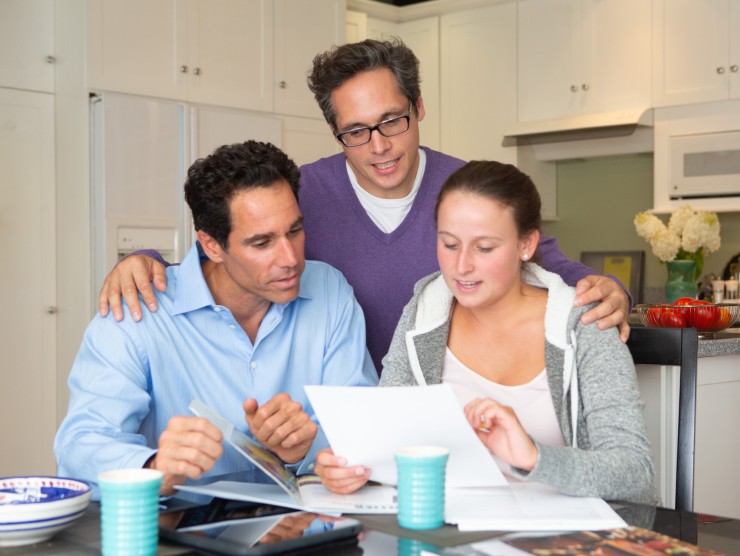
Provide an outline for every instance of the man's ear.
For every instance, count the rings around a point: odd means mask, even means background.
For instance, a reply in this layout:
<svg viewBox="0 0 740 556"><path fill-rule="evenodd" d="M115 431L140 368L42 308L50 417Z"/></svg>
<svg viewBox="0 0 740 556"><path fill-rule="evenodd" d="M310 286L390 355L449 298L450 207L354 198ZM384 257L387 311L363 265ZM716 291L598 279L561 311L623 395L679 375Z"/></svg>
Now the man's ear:
<svg viewBox="0 0 740 556"><path fill-rule="evenodd" d="M419 122L423 120L425 115L425 111L423 99L421 95L417 99L416 103L417 119Z"/></svg>
<svg viewBox="0 0 740 556"><path fill-rule="evenodd" d="M204 252L209 259L214 262L222 262L224 250L220 244L212 236L201 230L197 230L197 238Z"/></svg>

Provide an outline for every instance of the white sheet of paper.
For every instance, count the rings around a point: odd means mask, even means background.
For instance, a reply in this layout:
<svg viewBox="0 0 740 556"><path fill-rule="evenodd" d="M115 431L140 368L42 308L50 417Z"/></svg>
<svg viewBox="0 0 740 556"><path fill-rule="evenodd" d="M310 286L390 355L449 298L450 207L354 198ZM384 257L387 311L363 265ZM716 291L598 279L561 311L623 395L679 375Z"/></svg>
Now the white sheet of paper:
<svg viewBox="0 0 740 556"><path fill-rule="evenodd" d="M447 489L446 494L445 522L455 524L462 531L568 531L600 530L627 527L626 523L606 502L599 498L567 496L546 485L535 483L512 483L507 487L484 488L478 489Z"/></svg>
<svg viewBox="0 0 740 556"><path fill-rule="evenodd" d="M304 386L305 390L329 443L336 454L345 457L350 465L363 465L372 470L371 480L392 485L397 483L394 452L397 448L414 445L430 445L446 447L450 450L446 476L446 487L493 486L508 484L506 480L487 449L480 441L467 421L451 387L445 384L426 386L374 388L321 386Z"/></svg>

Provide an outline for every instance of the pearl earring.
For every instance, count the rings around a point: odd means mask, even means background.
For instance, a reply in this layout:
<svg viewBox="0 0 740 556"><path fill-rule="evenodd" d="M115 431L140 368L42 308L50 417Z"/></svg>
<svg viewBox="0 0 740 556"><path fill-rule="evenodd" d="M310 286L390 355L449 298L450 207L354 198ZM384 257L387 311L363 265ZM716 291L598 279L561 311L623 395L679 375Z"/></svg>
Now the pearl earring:
<svg viewBox="0 0 740 556"><path fill-rule="evenodd" d="M529 257L530 256L526 253L525 252L522 256L522 260L525 261L527 261Z"/></svg>

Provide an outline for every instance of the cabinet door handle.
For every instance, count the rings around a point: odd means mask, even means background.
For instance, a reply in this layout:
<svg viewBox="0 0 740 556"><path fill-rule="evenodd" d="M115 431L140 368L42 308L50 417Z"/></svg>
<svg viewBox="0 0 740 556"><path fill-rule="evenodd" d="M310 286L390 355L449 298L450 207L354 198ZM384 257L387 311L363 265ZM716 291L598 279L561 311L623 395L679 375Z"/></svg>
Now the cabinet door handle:
<svg viewBox="0 0 740 556"><path fill-rule="evenodd" d="M739 68L740 67L736 64L733 64L730 68L731 72L736 73L738 72Z"/></svg>
<svg viewBox="0 0 740 556"><path fill-rule="evenodd" d="M582 85L582 90L584 91L588 91L589 89L589 85L585 83L583 84Z"/></svg>
<svg viewBox="0 0 740 556"><path fill-rule="evenodd" d="M278 83L279 88L283 89L287 88L287 82L283 80Z"/></svg>
<svg viewBox="0 0 740 556"><path fill-rule="evenodd" d="M56 63L56 59L55 56L51 55L47 55L44 59L46 63L50 64L54 64Z"/></svg>
<svg viewBox="0 0 740 556"><path fill-rule="evenodd" d="M724 74L725 70L725 68L721 66L719 67L717 67L716 72L721 75L722 74Z"/></svg>
<svg viewBox="0 0 740 556"><path fill-rule="evenodd" d="M201 75L201 68L197 67L193 68L193 74L197 76L197 75Z"/></svg>
<svg viewBox="0 0 740 556"><path fill-rule="evenodd" d="M578 91L578 87L575 85L571 85L570 89L572 92L576 92Z"/></svg>
<svg viewBox="0 0 740 556"><path fill-rule="evenodd" d="M48 306L46 310L47 313L51 315L54 314L55 314L58 312L58 308L55 306Z"/></svg>
<svg viewBox="0 0 740 556"><path fill-rule="evenodd" d="M188 71L188 66L186 65L181 65L179 68L179 72L182 73L187 73Z"/></svg>

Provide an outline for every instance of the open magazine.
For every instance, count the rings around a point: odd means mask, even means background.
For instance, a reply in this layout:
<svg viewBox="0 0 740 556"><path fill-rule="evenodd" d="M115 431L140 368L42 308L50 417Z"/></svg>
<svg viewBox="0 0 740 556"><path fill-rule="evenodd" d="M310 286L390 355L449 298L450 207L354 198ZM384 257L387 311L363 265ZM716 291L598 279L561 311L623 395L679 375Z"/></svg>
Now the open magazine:
<svg viewBox="0 0 740 556"><path fill-rule="evenodd" d="M369 513L392 514L397 512L396 489L390 486L368 485L354 493L347 495L334 494L324 487L316 476L312 475L298 477L272 452L250 438L200 400L194 400L188 407L194 414L206 418L221 430L225 440L246 458L271 478L276 484L251 483L235 481L219 481L206 485L179 485L179 490L228 499L259 502L324 514L355 513Z"/></svg>
<svg viewBox="0 0 740 556"><path fill-rule="evenodd" d="M648 556L674 555L687 556L725 556L720 552L702 548L657 532L637 527L630 527L610 530L570 532L554 535L509 535L473 544L475 554L502 556L521 556L526 555L549 556L563 555L574 556L609 556L613 555Z"/></svg>

